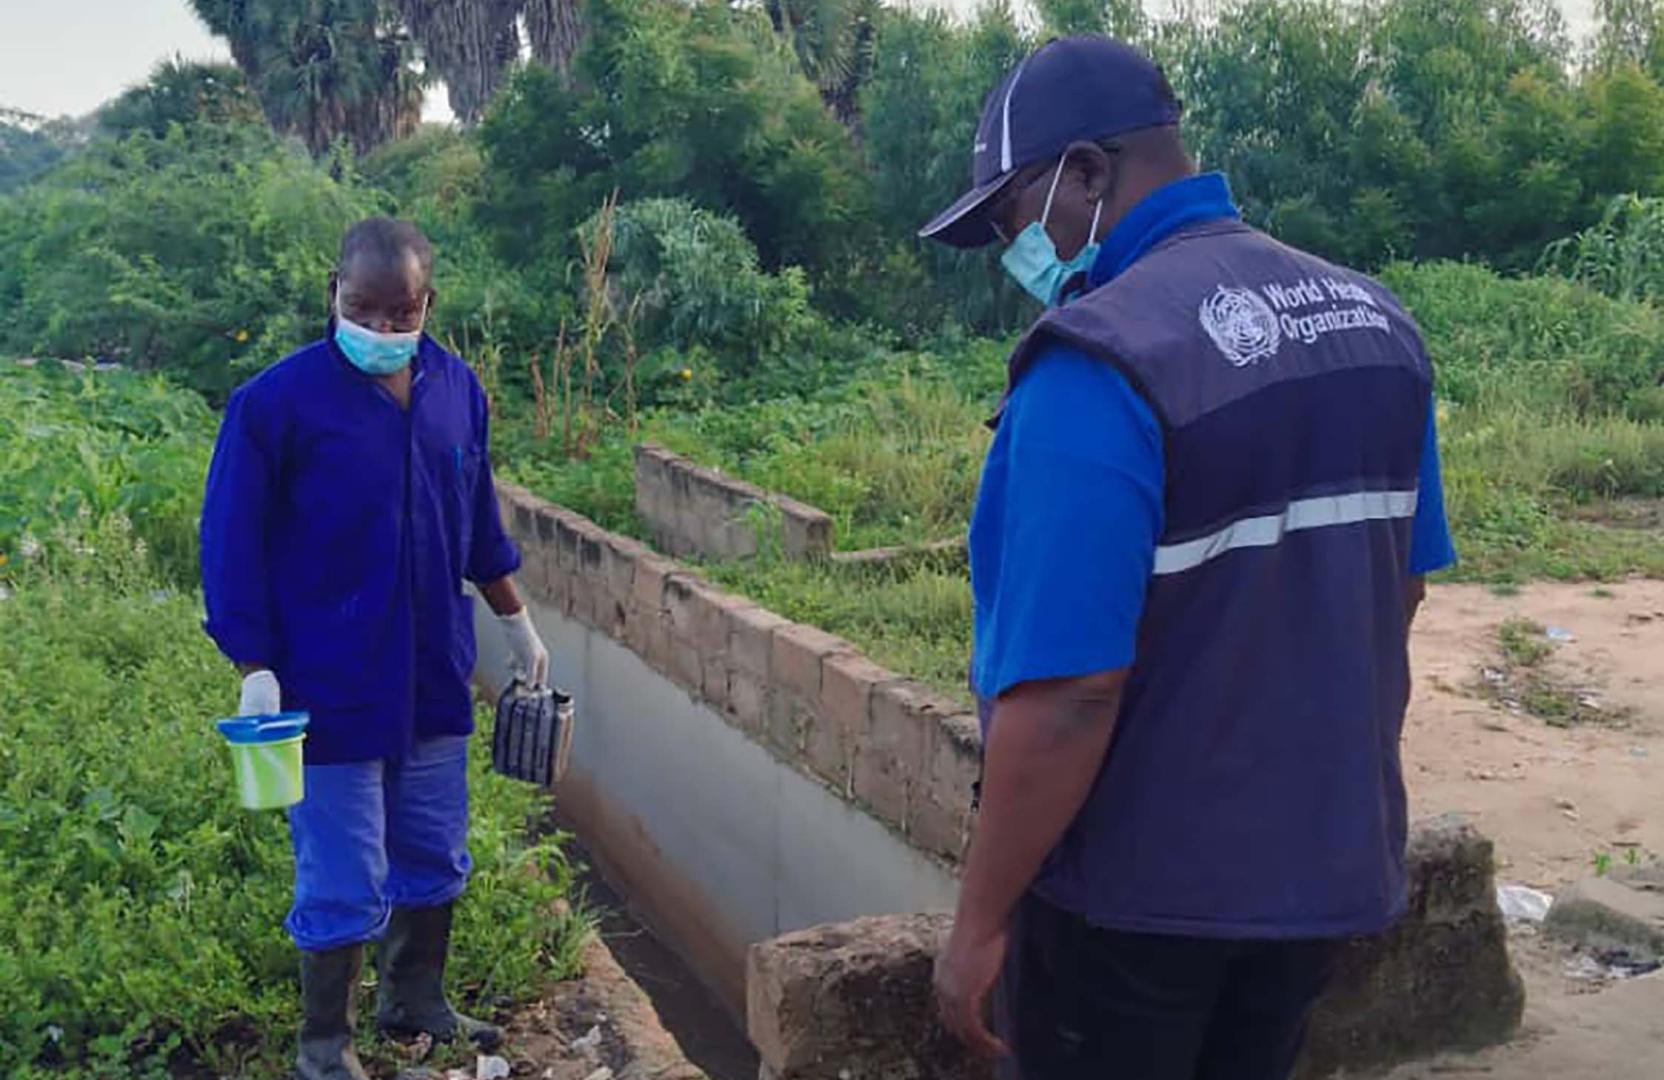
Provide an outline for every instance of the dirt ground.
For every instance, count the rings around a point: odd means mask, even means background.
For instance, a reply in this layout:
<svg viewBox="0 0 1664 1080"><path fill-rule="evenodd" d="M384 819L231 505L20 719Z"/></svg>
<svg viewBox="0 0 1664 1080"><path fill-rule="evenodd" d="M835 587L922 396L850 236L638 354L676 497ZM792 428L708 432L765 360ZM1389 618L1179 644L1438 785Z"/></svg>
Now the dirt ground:
<svg viewBox="0 0 1664 1080"><path fill-rule="evenodd" d="M1606 586L1537 584L1506 596L1472 585L1434 587L1418 620L1412 642L1415 685L1405 735L1405 767L1414 815L1465 812L1496 844L1499 881L1523 883L1552 892L1593 871L1597 857L1619 862L1664 854L1664 581L1631 581ZM1522 1034L1507 1047L1396 1069L1389 1080L1417 1080L1470 1075L1502 1080L1597 1077L1607 1080L1664 1079L1664 973L1604 984L1568 975L1569 954L1524 932L1514 935L1513 950L1529 994ZM1591 718L1562 728L1530 713L1516 698L1520 668L1499 646L1499 627L1519 618L1541 625L1553 650L1528 672Z"/></svg>

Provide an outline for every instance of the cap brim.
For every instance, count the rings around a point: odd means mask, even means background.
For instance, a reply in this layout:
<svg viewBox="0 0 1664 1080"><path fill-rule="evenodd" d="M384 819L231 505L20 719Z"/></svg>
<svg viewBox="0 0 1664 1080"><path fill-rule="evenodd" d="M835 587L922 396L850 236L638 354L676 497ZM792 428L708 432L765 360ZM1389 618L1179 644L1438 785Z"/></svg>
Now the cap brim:
<svg viewBox="0 0 1664 1080"><path fill-rule="evenodd" d="M977 248L993 243L999 238L987 216L988 204L1009 181L1017 170L1012 170L964 194L919 230L918 236L959 248Z"/></svg>

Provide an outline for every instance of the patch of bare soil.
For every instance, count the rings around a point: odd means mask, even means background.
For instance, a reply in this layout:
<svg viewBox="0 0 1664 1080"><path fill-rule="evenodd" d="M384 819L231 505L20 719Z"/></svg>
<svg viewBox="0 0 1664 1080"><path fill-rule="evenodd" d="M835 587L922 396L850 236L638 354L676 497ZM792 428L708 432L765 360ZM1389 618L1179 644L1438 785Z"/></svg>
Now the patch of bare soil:
<svg viewBox="0 0 1664 1080"><path fill-rule="evenodd" d="M1664 851L1664 582L1637 580L1604 586L1537 584L1504 596L1474 585L1433 587L1413 634L1414 690L1405 730L1404 758L1413 816L1461 811L1496 843L1498 878L1555 892L1603 865ZM1525 1025L1513 1043L1474 1055L1455 1055L1394 1070L1389 1080L1419 1080L1468 1075L1504 1080L1598 1077L1608 1080L1658 1080L1664 1076L1664 973L1607 983L1578 974L1574 955L1524 932L1510 942L1528 991Z"/></svg>

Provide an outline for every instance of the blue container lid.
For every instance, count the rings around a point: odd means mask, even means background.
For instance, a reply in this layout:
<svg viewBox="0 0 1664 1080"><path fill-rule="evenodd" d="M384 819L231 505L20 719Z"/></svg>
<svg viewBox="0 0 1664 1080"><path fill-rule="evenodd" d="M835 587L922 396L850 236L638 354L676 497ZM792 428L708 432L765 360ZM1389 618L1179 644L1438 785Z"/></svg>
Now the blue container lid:
<svg viewBox="0 0 1664 1080"><path fill-rule="evenodd" d="M224 719L217 722L216 727L228 742L239 745L268 743L293 738L303 733L309 722L309 713L300 711L260 716L246 716Z"/></svg>

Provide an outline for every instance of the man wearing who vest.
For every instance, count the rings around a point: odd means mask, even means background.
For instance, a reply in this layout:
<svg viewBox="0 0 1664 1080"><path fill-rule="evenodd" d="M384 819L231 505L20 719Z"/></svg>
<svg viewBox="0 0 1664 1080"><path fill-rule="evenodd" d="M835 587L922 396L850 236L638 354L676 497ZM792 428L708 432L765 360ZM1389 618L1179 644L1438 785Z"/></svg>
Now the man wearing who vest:
<svg viewBox="0 0 1664 1080"><path fill-rule="evenodd" d="M1242 223L1222 176L1198 173L1179 136L1180 107L1159 69L1133 49L1098 36L1051 41L1012 70L988 97L975 140L972 188L921 234L964 249L1003 241L1005 268L1048 308L1015 351L971 526L976 691L982 702L985 767L980 818L965 868L955 925L936 968L938 1003L949 1028L1026 1080L1280 1080L1290 1074L1337 939L1383 932L1404 910L1405 795L1397 746L1409 691L1407 635L1427 574L1454 561L1442 510L1428 359L1412 322L1389 293L1371 279L1283 245Z"/></svg>

